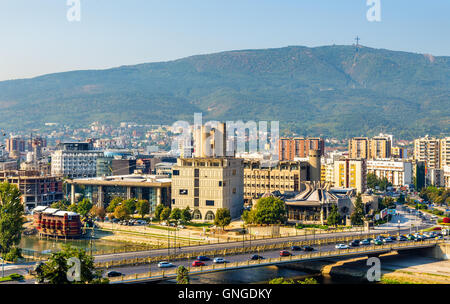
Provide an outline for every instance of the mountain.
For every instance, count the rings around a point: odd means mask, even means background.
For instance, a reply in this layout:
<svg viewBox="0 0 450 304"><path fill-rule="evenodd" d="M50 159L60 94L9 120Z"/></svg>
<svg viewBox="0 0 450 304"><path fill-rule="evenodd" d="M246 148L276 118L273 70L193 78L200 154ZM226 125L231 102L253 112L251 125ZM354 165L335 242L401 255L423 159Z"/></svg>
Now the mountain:
<svg viewBox="0 0 450 304"><path fill-rule="evenodd" d="M386 132L405 138L410 138L427 134L433 135L448 134L450 129L450 57L436 57L429 55L353 46L327 46L311 48L300 46L292 46L276 49L244 50L194 56L167 62L149 63L103 70L76 71L46 75L35 78L0 82L0 128L13 129L40 128L46 122L56 122L74 126L84 126L94 121L113 123L128 121L171 124L177 120L193 121L194 112L202 112L204 120L279 120L283 130L304 135L319 135L338 137L369 135Z"/></svg>

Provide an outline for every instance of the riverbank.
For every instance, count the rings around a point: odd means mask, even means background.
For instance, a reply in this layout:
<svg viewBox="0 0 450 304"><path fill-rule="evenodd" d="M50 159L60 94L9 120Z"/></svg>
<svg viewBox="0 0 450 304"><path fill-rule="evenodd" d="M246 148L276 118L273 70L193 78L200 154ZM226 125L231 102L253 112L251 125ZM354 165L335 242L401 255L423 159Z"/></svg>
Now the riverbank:
<svg viewBox="0 0 450 304"><path fill-rule="evenodd" d="M381 268L381 284L450 284L450 261L446 260L439 260L414 254L407 254L389 253L380 256ZM294 264L282 266L288 268L313 273L320 273L325 276L338 277L343 278L347 277L352 278L352 282L355 278L362 283L368 281L366 277L369 269L372 265L367 266L367 257L363 257L344 260L332 259L325 261L316 261L305 263Z"/></svg>

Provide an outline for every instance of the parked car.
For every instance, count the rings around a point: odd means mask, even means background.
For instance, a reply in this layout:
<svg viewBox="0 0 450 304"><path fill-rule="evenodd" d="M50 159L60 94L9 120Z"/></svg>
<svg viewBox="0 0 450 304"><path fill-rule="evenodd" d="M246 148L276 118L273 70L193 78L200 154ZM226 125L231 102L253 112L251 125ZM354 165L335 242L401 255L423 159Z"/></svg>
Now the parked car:
<svg viewBox="0 0 450 304"><path fill-rule="evenodd" d="M391 243L394 241L389 237L382 240L384 241L382 242L387 243Z"/></svg>
<svg viewBox="0 0 450 304"><path fill-rule="evenodd" d="M255 255L257 254L253 255L250 257L250 260L260 260L265 258L259 255Z"/></svg>
<svg viewBox="0 0 450 304"><path fill-rule="evenodd" d="M107 277L116 277L124 275L120 272L116 271L110 271L107 273Z"/></svg>
<svg viewBox="0 0 450 304"><path fill-rule="evenodd" d="M291 246L291 250L294 251L300 251L303 249L299 246Z"/></svg>
<svg viewBox="0 0 450 304"><path fill-rule="evenodd" d="M203 256L198 256L197 259L199 261L208 261L211 259L209 257Z"/></svg>
<svg viewBox="0 0 450 304"><path fill-rule="evenodd" d="M408 239L406 236L402 235L399 237L399 241L407 241Z"/></svg>
<svg viewBox="0 0 450 304"><path fill-rule="evenodd" d="M172 263L164 261L160 262L158 264L159 269L160 268L169 268L175 266Z"/></svg>
<svg viewBox="0 0 450 304"><path fill-rule="evenodd" d="M288 256L292 255L289 251L283 250L279 252L279 255L282 256Z"/></svg>
<svg viewBox="0 0 450 304"><path fill-rule="evenodd" d="M409 234L407 236L408 241L409 240L415 240L415 237L413 235Z"/></svg>
<svg viewBox="0 0 450 304"><path fill-rule="evenodd" d="M349 246L345 244L344 244L340 243L342 244L338 244L334 247L337 249L349 249Z"/></svg>
<svg viewBox="0 0 450 304"><path fill-rule="evenodd" d="M218 258L214 258L213 262L218 264L227 263L229 262L223 258L217 257Z"/></svg>
<svg viewBox="0 0 450 304"><path fill-rule="evenodd" d="M192 264L192 268L193 267L206 266L204 265L206 264L201 261L196 260L196 262L195 260Z"/></svg>

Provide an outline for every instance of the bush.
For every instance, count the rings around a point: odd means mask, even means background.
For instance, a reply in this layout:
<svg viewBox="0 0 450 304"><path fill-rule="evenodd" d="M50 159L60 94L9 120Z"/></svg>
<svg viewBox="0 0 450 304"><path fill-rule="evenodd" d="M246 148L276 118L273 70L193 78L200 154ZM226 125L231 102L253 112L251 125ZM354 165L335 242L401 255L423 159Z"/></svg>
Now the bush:
<svg viewBox="0 0 450 304"><path fill-rule="evenodd" d="M16 247L13 247L9 252L4 255L4 259L7 261L16 263L20 257L21 258L22 258L21 249Z"/></svg>

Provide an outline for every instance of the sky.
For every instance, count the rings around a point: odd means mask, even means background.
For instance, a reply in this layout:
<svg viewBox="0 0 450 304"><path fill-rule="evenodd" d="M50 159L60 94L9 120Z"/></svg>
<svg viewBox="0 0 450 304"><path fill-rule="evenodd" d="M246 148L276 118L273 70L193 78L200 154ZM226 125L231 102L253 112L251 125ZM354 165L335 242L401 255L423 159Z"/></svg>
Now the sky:
<svg viewBox="0 0 450 304"><path fill-rule="evenodd" d="M450 56L450 0L220 0L11 0L0 0L0 80L27 78L50 73L84 69L101 69L150 62L167 61L189 56L231 50L246 49L277 48L291 45L316 46L339 44L352 44L356 35L361 38L360 44L371 47L431 54L437 56ZM379 1L381 21L369 22L367 12L375 5L366 2ZM77 7L76 1L80 3L80 21L70 21L67 16L69 10Z"/></svg>

